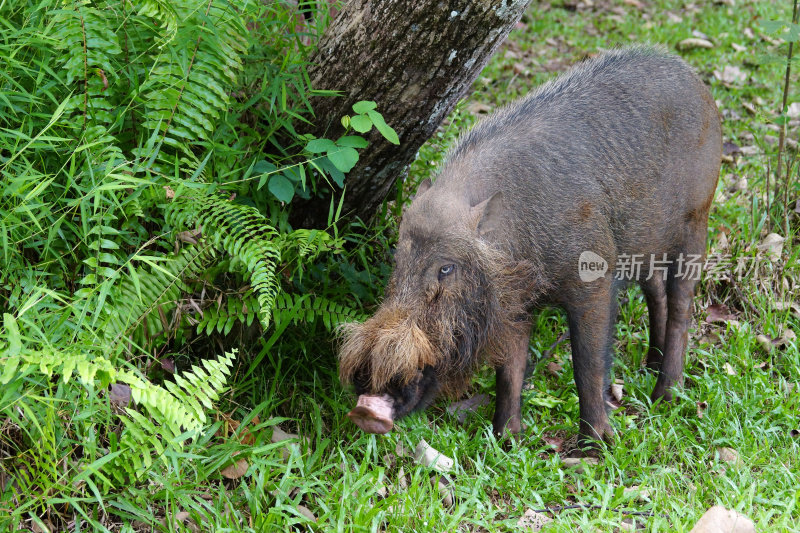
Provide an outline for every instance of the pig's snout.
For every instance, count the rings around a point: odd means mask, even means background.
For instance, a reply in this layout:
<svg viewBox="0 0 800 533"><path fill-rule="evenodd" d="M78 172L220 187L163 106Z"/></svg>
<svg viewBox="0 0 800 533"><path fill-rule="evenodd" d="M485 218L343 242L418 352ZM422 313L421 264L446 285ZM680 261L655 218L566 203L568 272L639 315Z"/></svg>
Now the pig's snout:
<svg viewBox="0 0 800 533"><path fill-rule="evenodd" d="M392 400L388 395L378 396L363 394L359 396L356 407L349 412L347 416L364 431L368 433L383 434L387 433L393 428L392 411Z"/></svg>

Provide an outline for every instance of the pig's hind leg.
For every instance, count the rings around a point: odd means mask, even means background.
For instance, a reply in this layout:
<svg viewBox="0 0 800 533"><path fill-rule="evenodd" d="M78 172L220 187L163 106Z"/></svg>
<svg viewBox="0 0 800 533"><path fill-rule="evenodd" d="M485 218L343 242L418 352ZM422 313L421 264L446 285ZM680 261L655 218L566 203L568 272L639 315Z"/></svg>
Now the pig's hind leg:
<svg viewBox="0 0 800 533"><path fill-rule="evenodd" d="M639 282L644 294L648 309L649 321L649 345L646 357L646 367L657 372L661 368L665 346L668 308L667 304L666 281L662 272L652 274L652 278Z"/></svg>
<svg viewBox="0 0 800 533"><path fill-rule="evenodd" d="M702 258L705 247L706 222L704 217L695 227L689 226L686 233L686 240L683 250L683 257L676 257L669 271L666 287L667 299L667 315L663 356L656 384L651 395L653 401L660 399L668 402L672 400L671 387L683 385L683 371L688 338L688 329L691 317L694 290L700 274L699 269L688 268L686 263L691 257ZM677 268L683 263L683 268Z"/></svg>
<svg viewBox="0 0 800 533"><path fill-rule="evenodd" d="M591 444L590 440L609 440L613 435L613 430L610 424L607 411L606 400L611 362L611 348L617 307L616 296L617 291L611 280L605 278L593 282L591 287L584 285L573 293L565 306L567 311L573 357L573 371L578 393L580 415L579 436L581 445Z"/></svg>

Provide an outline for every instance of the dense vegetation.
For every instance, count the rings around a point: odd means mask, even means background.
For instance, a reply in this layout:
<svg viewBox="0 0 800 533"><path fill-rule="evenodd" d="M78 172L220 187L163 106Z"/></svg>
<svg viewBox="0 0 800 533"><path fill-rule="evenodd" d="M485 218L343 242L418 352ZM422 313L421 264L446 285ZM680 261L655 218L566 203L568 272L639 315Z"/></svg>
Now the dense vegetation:
<svg viewBox="0 0 800 533"><path fill-rule="evenodd" d="M765 530L791 530L800 516L797 471L800 357L793 331L798 328L796 227L798 106L782 106L782 95L795 87L783 84L788 44L799 35L789 2L745 1L695 4L676 0L534 2L526 18L476 84L473 93L423 149L407 180L374 223L340 222L338 208L347 172L367 144L359 134L373 127L392 138L370 101L354 105L348 136L313 140L302 133L313 116L304 62L328 19L324 3L298 7L279 1L252 2L148 0L137 3L37 0L0 3L0 308L0 531L282 530L290 526L326 530L511 530L526 509L575 503L594 507L563 510L549 527L565 531L592 526L608 531L626 519L653 530L686 530L708 506L719 503L749 515ZM619 440L603 451L602 462L579 473L561 465L553 449L572 436L578 416L567 343L555 343L567 326L558 310L539 312L531 347L534 370L524 397L525 436L519 443L497 442L490 433L491 404L459 424L441 405L408 418L387 438L361 435L343 419L353 397L338 384L332 337L336 323L364 317L375 307L390 269L393 230L409 189L433 172L461 128L601 47L637 41L659 42L677 48L710 85L724 118L727 159L712 214L709 250L723 265L705 279L698 295L684 390L673 409L648 405L654 377L637 371L646 347L646 308L638 290L625 295L618 331L616 375L625 389L614 416ZM412 449L422 437L457 462L450 476L453 504L444 506L431 471L398 452L398 442ZM287 221L292 199L333 190L326 231L291 228ZM493 377L488 369L475 379L474 392L491 392ZM774 181L783 128L788 133L780 183ZM278 426L302 437L283 441Z"/></svg>

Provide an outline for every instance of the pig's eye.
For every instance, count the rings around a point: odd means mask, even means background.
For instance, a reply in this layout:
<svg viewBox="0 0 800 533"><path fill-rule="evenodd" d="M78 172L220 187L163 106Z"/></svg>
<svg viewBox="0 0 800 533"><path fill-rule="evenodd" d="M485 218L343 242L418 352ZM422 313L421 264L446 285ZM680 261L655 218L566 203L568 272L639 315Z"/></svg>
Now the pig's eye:
<svg viewBox="0 0 800 533"><path fill-rule="evenodd" d="M438 275L438 279L441 280L445 277L451 274L455 269L455 265L451 264L449 264L441 267Z"/></svg>

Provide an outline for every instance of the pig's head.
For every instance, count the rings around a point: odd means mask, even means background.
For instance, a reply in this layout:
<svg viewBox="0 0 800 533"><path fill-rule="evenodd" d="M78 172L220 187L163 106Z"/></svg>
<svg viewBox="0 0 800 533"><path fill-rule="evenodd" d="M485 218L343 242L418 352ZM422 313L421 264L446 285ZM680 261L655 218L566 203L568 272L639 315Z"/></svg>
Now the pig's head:
<svg viewBox="0 0 800 533"><path fill-rule="evenodd" d="M340 376L343 383L354 383L359 404L347 415L366 432L386 433L393 427L393 421L413 411L426 408L439 393L454 394L461 391L479 363L488 359L497 365L503 354L499 347L524 315L528 282L533 279L531 265L512 261L491 244L489 236L502 226L502 195L498 193L474 206L437 195L436 189L425 194L426 185L405 213L400 227L394 269L383 304L373 316L363 323L348 323L341 327Z"/></svg>

